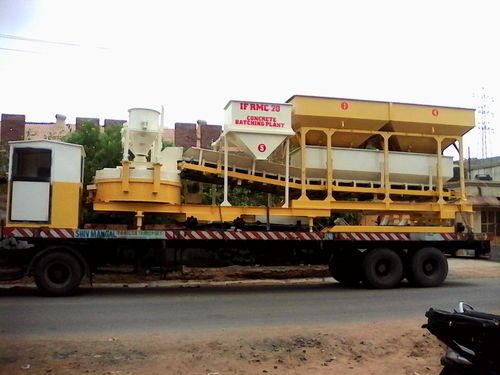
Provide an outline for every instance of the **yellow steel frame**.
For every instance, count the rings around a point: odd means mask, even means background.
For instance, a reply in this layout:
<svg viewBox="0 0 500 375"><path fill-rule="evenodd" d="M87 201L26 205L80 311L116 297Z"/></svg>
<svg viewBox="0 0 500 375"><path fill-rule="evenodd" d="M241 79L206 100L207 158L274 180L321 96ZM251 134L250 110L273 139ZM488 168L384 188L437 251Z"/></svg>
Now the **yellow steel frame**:
<svg viewBox="0 0 500 375"><path fill-rule="evenodd" d="M397 214L402 213L409 214L413 213L424 214L426 213L438 215L439 219L454 219L457 212L472 212L471 205L465 204L444 203L446 204L427 202L429 203L413 202L398 202L394 201L390 203L382 201L335 201L327 202L320 200L296 200L292 202L292 207L306 209L323 208L328 207L330 210L340 212L367 212L376 213L374 212Z"/></svg>
<svg viewBox="0 0 500 375"><path fill-rule="evenodd" d="M453 193L444 191L442 180L442 142L446 139L451 139L459 143L460 193L460 203L466 202L464 175L463 143L462 137L424 134L420 133L389 132L366 130L344 129L328 129L316 127L302 127L296 131L299 139L301 151L301 195L299 200L309 201L307 194L307 190L319 190L312 187L307 184L307 159L305 150L307 145L306 140L306 136L309 131L316 131L324 133L326 140L327 156L326 175L327 187L322 189L327 191L327 196L325 200L334 200L331 194L333 192L372 193L383 193L385 202L393 202L390 198L391 194L423 196L437 197L439 203L445 203L445 197L454 197ZM382 188L370 188L353 186L349 187L333 185L332 141L332 138L335 133L348 133L372 135L379 135L383 138L384 166L384 173L381 180ZM434 139L437 145L437 186L436 191L430 190L423 190L395 189L391 187L389 168L389 139L393 136L399 136L422 137Z"/></svg>
<svg viewBox="0 0 500 375"><path fill-rule="evenodd" d="M139 230L145 213L164 213L182 221L191 216L195 217L201 221L232 221L239 217L243 218L250 222L255 221L255 216L303 217L308 219L308 225L312 228L312 219L320 217L331 217L332 206L327 206L321 201L310 201L324 204L301 207L294 206L290 208L276 207L232 206L181 204L171 204L147 202L94 202L94 211L121 212L135 212ZM453 233L453 227L447 226L430 225L428 226L335 226L326 230L333 232L384 232L389 233L394 232L419 233L423 232L434 233ZM410 207L408 204L397 204L398 213L414 214L419 213L425 214L433 212L442 214L440 219L454 219L457 211L450 206L448 210L442 211L437 203ZM383 202L378 206L370 206L366 203L364 211L371 211L380 213L392 211L386 209ZM354 207L336 205L344 202L332 202L337 211L345 210L350 211L362 210L361 204ZM351 203L364 203L362 202L345 202L346 204Z"/></svg>

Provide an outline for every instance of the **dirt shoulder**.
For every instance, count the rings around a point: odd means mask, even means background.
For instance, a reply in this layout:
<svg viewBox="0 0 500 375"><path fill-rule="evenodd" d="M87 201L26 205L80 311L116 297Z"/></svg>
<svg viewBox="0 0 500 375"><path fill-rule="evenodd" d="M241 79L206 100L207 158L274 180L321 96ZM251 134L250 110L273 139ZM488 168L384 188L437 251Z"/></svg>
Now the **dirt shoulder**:
<svg viewBox="0 0 500 375"><path fill-rule="evenodd" d="M354 325L319 327L287 327L258 330L245 329L162 334L113 337L45 338L15 339L3 340L0 344L0 367L2 373L15 374L210 374L336 374L409 374L439 374L439 359L444 350L434 338L420 327L423 321L408 320L403 321Z"/></svg>

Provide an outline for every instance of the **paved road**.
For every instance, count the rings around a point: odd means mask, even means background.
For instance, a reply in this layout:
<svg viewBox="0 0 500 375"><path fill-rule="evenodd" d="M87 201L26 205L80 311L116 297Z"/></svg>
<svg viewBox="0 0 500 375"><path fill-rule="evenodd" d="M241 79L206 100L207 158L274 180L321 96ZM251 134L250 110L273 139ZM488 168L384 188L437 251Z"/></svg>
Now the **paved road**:
<svg viewBox="0 0 500 375"><path fill-rule="evenodd" d="M430 306L448 309L456 305L459 300L464 300L485 311L500 312L500 279L464 279L448 281L444 287L427 289L404 287L392 290L345 289L334 283L294 285L219 287L192 289L183 288L127 289L86 289L78 296L66 298L51 298L41 297L33 290L0 290L0 335L58 335L83 333L124 334L138 332L179 331L227 328L279 326L299 324L314 325L326 325L338 322L366 322L391 319L420 318L425 319L423 314Z"/></svg>

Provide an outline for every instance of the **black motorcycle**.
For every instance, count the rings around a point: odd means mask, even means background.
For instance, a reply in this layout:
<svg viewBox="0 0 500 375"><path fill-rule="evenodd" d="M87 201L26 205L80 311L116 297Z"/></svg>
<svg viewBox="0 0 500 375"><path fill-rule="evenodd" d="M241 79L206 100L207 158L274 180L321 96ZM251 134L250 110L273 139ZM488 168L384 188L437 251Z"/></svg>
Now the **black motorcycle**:
<svg viewBox="0 0 500 375"><path fill-rule="evenodd" d="M500 375L500 316L476 311L468 304L460 301L458 310L451 312L430 308L425 314L429 321L422 327L427 329L441 341L448 346L449 350L441 359L441 363L444 367L439 375Z"/></svg>

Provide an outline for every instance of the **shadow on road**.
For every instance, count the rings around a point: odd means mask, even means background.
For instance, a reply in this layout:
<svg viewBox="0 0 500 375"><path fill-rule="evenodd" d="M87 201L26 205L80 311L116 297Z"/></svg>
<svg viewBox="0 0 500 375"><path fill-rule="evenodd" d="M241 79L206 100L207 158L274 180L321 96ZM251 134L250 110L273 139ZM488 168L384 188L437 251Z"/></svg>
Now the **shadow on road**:
<svg viewBox="0 0 500 375"><path fill-rule="evenodd" d="M323 292L327 289L333 293L340 293L348 291L370 292L370 294L389 293L404 289L409 291L414 290L422 290L423 288L415 287L403 281L399 288L387 290L378 290L369 288L361 284L357 287L345 286L333 281L321 283L283 284L275 285L253 285L249 284L229 285L205 285L170 287L129 287L125 286L121 287L96 287L84 286L78 291L76 295L65 298L72 298L86 296L124 296L128 295L132 296L143 295L149 296L172 295L178 296L185 295L233 294L264 293L268 294L277 293L306 293ZM31 286L22 287L17 286L12 288L0 289L0 297L13 297L38 296L47 298L35 288ZM436 289L449 288L454 288L474 286L478 284L477 280L452 280L444 282L446 284ZM437 288L428 288L432 290Z"/></svg>

